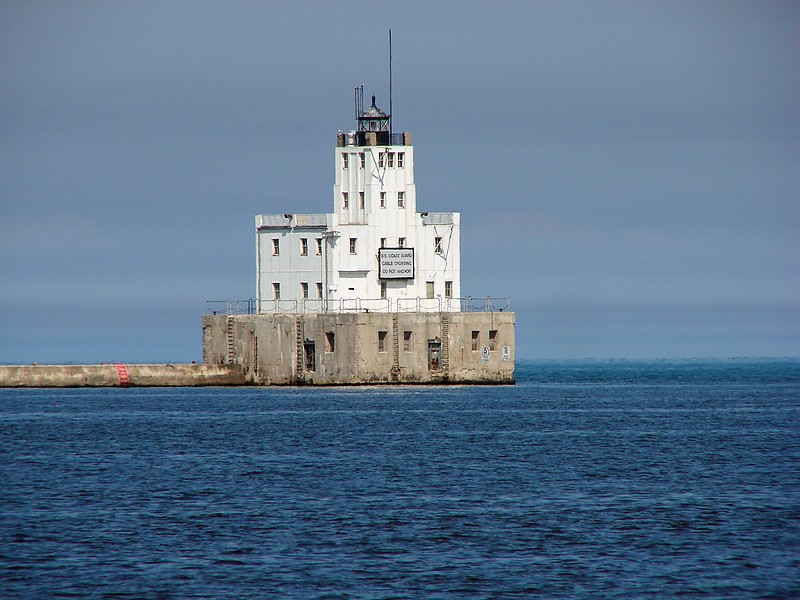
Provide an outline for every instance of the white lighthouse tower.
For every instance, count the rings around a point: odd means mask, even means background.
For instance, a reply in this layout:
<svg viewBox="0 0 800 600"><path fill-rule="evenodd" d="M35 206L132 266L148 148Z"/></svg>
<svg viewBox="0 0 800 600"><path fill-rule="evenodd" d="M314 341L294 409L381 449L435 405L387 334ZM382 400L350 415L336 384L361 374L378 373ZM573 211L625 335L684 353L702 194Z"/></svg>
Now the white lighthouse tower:
<svg viewBox="0 0 800 600"><path fill-rule="evenodd" d="M417 198L414 174L414 154L410 132L392 133L391 116L377 107L375 96L367 110L363 106L363 86L355 91L356 130L337 135L333 192L333 214L277 214L257 216L257 313L299 313L363 311L384 312L456 312L460 311L460 214L452 212L417 212Z"/></svg>
<svg viewBox="0 0 800 600"><path fill-rule="evenodd" d="M203 317L204 364L240 366L247 382L262 385L331 385L421 383L460 383L505 384L514 382L514 315L505 299L462 297L460 278L460 213L418 211L414 169L415 159L410 132L393 133L391 116L378 107L374 96L365 110L362 87L355 91L355 129L338 133L334 157L333 212L317 214L262 214L256 216L256 301L226 301L224 309Z"/></svg>

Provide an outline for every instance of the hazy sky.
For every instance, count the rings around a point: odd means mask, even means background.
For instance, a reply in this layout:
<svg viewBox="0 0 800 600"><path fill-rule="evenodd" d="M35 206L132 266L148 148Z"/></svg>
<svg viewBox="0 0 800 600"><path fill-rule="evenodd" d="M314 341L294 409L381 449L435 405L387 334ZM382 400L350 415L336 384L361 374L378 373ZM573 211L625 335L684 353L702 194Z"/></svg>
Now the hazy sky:
<svg viewBox="0 0 800 600"><path fill-rule="evenodd" d="M800 1L301 2L0 1L0 362L188 361L201 359L200 320L207 299L255 297L254 215L263 212L332 212L333 161L336 131L353 129L353 88L360 84L388 111L387 30L392 27L394 47L394 129L413 132L419 211L456 210L462 212L462 288L465 294L508 296L517 315L517 358L800 356Z"/></svg>

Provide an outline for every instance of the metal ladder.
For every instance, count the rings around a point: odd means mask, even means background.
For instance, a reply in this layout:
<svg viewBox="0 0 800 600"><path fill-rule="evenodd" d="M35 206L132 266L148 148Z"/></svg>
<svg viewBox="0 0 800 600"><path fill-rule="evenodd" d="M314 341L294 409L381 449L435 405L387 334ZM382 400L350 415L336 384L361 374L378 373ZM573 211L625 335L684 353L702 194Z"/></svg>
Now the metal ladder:
<svg viewBox="0 0 800 600"><path fill-rule="evenodd" d="M235 322L234 317L229 315L227 318L227 364L234 364L234 326Z"/></svg>
<svg viewBox="0 0 800 600"><path fill-rule="evenodd" d="M443 372L447 373L449 370L449 334L450 318L449 314L441 313L441 319L440 317L441 325L442 342L441 359L441 367Z"/></svg>
<svg viewBox="0 0 800 600"><path fill-rule="evenodd" d="M296 321L296 370L297 378L301 379L304 369L304 356L303 333L303 324L302 320L298 318Z"/></svg>
<svg viewBox="0 0 800 600"><path fill-rule="evenodd" d="M392 317L392 344L393 354L392 365L390 373L391 379L393 381L398 381L400 376L399 355L399 330L397 314L395 313Z"/></svg>
<svg viewBox="0 0 800 600"><path fill-rule="evenodd" d="M120 387L126 387L130 386L130 380L126 365L121 363L115 364Z"/></svg>

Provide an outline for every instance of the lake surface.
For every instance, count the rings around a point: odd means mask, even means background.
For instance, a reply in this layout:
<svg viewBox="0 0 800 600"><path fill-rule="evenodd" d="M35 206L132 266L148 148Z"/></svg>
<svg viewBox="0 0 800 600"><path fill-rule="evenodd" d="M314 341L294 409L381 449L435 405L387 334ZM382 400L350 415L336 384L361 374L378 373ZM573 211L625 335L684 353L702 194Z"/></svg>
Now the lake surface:
<svg viewBox="0 0 800 600"><path fill-rule="evenodd" d="M257 598L261 597L332 598L646 598L675 596L705 598L800 597L800 360L518 363L518 385L505 387L375 387L357 388L0 390L0 598Z"/></svg>

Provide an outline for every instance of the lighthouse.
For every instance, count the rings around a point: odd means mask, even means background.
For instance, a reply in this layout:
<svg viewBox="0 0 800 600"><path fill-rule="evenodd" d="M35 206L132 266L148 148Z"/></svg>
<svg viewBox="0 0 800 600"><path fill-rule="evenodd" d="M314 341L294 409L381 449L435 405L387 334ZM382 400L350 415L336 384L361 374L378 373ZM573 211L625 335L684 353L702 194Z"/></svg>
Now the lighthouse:
<svg viewBox="0 0 800 600"><path fill-rule="evenodd" d="M256 306L259 313L296 312L307 313L349 310L451 312L460 310L460 214L455 212L417 211L417 194L414 173L414 150L409 132L391 133L391 115L378 108L374 95L368 108L363 108L363 88L355 88L356 129L337 133L334 159L333 212L326 214L269 214L256 216L257 257Z"/></svg>
<svg viewBox="0 0 800 600"><path fill-rule="evenodd" d="M460 212L436 212L427 201L418 202L414 172L415 158L410 132L393 132L392 115L379 108L375 95L367 108L364 104L363 86L354 90L355 127L337 133L333 160L332 213L296 213L286 206L286 212L256 215L256 298L252 301L227 301L223 310L216 309L203 317L203 359L206 364L240 367L247 382L258 385L439 384L454 383L503 384L514 383L515 316L505 298L463 296L460 277Z"/></svg>

